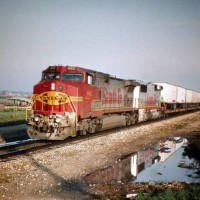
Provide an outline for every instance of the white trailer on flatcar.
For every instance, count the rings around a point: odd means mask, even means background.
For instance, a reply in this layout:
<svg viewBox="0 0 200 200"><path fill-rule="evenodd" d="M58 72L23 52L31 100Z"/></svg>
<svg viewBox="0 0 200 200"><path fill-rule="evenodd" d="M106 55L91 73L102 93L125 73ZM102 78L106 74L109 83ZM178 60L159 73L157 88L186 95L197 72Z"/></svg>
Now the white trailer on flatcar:
<svg viewBox="0 0 200 200"><path fill-rule="evenodd" d="M161 98L162 106L165 106L168 113L173 112L177 112L189 110L198 108L199 106L200 108L200 93L195 91L178 86L171 84L170 84L163 82L153 82L153 84L155 84L159 85L163 87L163 90L161 90Z"/></svg>
<svg viewBox="0 0 200 200"><path fill-rule="evenodd" d="M153 84L159 85L163 87L163 89L161 91L161 101L169 104L172 104L177 102L177 86L166 83L158 82L153 82Z"/></svg>
<svg viewBox="0 0 200 200"><path fill-rule="evenodd" d="M192 103L192 95L193 91L189 89L186 89L186 102L187 104Z"/></svg>

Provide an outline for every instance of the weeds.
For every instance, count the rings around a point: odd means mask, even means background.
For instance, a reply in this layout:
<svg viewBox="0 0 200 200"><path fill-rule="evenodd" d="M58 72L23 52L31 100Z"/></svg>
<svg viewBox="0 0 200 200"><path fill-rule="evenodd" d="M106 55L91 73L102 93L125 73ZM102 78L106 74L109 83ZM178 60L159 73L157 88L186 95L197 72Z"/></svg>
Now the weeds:
<svg viewBox="0 0 200 200"><path fill-rule="evenodd" d="M144 194L140 194L134 199L139 200L200 200L200 188L199 184L198 186L189 185L191 186L187 186L185 189L179 190L168 190L170 189L161 192L149 193Z"/></svg>

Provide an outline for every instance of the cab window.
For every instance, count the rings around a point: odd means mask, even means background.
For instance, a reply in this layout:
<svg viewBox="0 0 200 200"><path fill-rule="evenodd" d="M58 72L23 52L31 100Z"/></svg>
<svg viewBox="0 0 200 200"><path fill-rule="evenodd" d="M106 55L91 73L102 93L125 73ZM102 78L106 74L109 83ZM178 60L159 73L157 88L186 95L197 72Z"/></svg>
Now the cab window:
<svg viewBox="0 0 200 200"><path fill-rule="evenodd" d="M60 78L60 74L58 73L54 73L46 72L42 74L42 80L59 80Z"/></svg>
<svg viewBox="0 0 200 200"><path fill-rule="evenodd" d="M73 73L75 74L63 73L62 76L62 80L65 81L82 81L83 79L83 74Z"/></svg>

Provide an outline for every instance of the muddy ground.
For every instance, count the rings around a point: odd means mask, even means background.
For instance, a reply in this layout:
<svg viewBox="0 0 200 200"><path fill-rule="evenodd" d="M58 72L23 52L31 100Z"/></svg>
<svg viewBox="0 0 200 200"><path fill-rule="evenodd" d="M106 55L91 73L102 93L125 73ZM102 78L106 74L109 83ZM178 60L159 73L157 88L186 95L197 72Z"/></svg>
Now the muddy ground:
<svg viewBox="0 0 200 200"><path fill-rule="evenodd" d="M123 198L126 193L130 190L135 192L142 191L142 189L149 187L147 183L141 186L141 184L129 184L121 183L114 185L88 185L84 183L83 178L87 174L111 165L119 158L130 153L135 152L142 147L147 144L153 143L166 137L175 136L182 136L191 134L195 131L200 132L200 112L196 112L176 117L157 122L122 129L112 130L110 134L92 137L88 139L79 140L56 149L52 148L38 153L31 153L8 160L0 160L0 199L42 199L46 200L51 199L100 199L105 196L111 199L118 199ZM171 184L163 184L163 188L172 187L184 187L185 183L175 183ZM151 191L154 186L150 186Z"/></svg>

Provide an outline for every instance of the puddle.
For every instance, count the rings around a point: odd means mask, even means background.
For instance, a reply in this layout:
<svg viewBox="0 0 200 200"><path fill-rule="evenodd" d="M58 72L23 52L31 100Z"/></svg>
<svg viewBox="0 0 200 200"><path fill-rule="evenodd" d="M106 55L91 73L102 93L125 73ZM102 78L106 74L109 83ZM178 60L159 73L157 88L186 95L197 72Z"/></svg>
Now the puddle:
<svg viewBox="0 0 200 200"><path fill-rule="evenodd" d="M200 133L189 137L189 138L176 137L172 138L168 138L161 142L156 142L153 144L148 145L144 147L137 152L132 153L124 156L117 160L113 165L85 176L84 179L87 183L91 184L113 184L121 182L147 182L151 183L164 182L172 182L174 181L183 182L200 183Z"/></svg>

